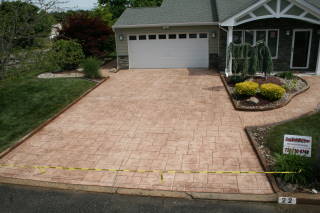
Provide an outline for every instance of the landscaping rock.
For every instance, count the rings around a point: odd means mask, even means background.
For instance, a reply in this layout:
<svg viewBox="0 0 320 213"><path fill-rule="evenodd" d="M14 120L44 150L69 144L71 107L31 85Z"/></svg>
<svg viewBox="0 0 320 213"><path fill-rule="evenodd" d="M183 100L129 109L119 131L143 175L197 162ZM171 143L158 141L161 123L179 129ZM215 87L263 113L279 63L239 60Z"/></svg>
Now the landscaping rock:
<svg viewBox="0 0 320 213"><path fill-rule="evenodd" d="M289 184L285 184L283 187L283 189L287 192L295 192L297 189L298 188L297 185L288 183Z"/></svg>
<svg viewBox="0 0 320 213"><path fill-rule="evenodd" d="M113 68L109 70L109 72L116 73L119 71L115 68Z"/></svg>
<svg viewBox="0 0 320 213"><path fill-rule="evenodd" d="M252 97L248 99L247 98L246 102L254 104L258 104L260 102L258 98L254 97Z"/></svg>
<svg viewBox="0 0 320 213"><path fill-rule="evenodd" d="M55 78L80 78L84 76L84 74L79 72L65 72L63 73L43 73L39 75L38 74L38 78L46 79Z"/></svg>

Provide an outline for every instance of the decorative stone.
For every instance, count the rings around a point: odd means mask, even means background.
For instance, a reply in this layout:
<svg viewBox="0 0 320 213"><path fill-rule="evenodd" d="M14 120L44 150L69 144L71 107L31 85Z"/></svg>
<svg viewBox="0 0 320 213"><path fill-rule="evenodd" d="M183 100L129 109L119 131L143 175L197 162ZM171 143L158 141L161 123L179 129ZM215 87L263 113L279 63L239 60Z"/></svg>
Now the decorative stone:
<svg viewBox="0 0 320 213"><path fill-rule="evenodd" d="M295 192L297 189L297 185L296 184L292 184L288 183L289 184L285 184L283 187L284 191L289 192Z"/></svg>
<svg viewBox="0 0 320 213"><path fill-rule="evenodd" d="M38 74L38 78L46 79L55 78L80 78L84 76L84 74L82 73L76 72L72 72L66 73L67 72L63 73L43 73L39 75Z"/></svg>
<svg viewBox="0 0 320 213"><path fill-rule="evenodd" d="M248 99L245 101L247 102L255 104L258 104L260 102L259 99L256 98L256 97L252 97Z"/></svg>
<svg viewBox="0 0 320 213"><path fill-rule="evenodd" d="M115 73L119 71L115 68L113 68L108 71L114 73Z"/></svg>

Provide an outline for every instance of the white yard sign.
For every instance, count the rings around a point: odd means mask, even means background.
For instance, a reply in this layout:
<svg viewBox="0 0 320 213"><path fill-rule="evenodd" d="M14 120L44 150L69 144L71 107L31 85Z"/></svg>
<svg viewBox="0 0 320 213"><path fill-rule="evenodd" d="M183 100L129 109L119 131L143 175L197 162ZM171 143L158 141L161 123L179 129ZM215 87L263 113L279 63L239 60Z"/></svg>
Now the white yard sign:
<svg viewBox="0 0 320 213"><path fill-rule="evenodd" d="M312 137L304 136L286 135L285 134L284 139L283 154L291 154L298 155L307 157L311 157L312 141Z"/></svg>

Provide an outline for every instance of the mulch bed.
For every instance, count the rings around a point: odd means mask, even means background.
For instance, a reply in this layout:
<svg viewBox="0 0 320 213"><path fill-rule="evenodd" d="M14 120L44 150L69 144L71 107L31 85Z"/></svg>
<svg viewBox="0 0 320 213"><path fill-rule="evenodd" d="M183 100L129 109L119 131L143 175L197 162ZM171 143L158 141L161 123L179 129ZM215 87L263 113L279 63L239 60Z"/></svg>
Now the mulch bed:
<svg viewBox="0 0 320 213"><path fill-rule="evenodd" d="M228 79L223 75L221 75L221 78L229 95L232 102L234 106L237 110L248 111L264 111L271 110L283 107L287 105L294 97L306 91L310 88L307 82L303 79L297 76L296 77L298 81L297 88L293 90L287 92L282 99L275 101L271 101L267 100L259 95L253 96L259 100L259 103L256 104L252 102L248 101L248 97L237 97L234 93L234 87L235 85L228 81ZM273 83L282 86L285 84L283 79L273 76L271 76L266 79L263 77L256 77L249 80L256 82L260 84L269 83Z"/></svg>

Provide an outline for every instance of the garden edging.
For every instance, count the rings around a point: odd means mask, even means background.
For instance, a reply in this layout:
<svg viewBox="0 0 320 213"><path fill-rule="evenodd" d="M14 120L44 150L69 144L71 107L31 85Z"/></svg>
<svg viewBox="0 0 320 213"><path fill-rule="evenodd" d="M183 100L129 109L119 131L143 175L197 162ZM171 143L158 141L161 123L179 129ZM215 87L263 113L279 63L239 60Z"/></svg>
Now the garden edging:
<svg viewBox="0 0 320 213"><path fill-rule="evenodd" d="M33 130L22 138L16 142L4 151L0 153L0 159L4 157L16 148L22 144L28 139L34 135L46 126L57 118L63 113L73 106L99 86L106 81L110 77L105 77L93 87L88 90L79 97L65 107L63 109L47 120Z"/></svg>
<svg viewBox="0 0 320 213"><path fill-rule="evenodd" d="M229 87L227 81L226 83L225 76L222 74L220 74L220 77L228 94L231 101L235 109L239 111L268 111L276 109L281 108L289 104L293 98L305 92L310 89L310 86L306 80L298 76L295 77L299 78L302 81L308 86L299 91L290 95L287 100L280 104L276 106L261 108L257 108L253 109L248 107L238 106L237 101L232 98L233 92Z"/></svg>

